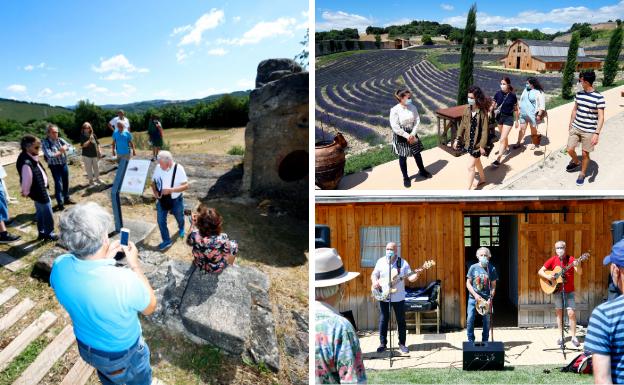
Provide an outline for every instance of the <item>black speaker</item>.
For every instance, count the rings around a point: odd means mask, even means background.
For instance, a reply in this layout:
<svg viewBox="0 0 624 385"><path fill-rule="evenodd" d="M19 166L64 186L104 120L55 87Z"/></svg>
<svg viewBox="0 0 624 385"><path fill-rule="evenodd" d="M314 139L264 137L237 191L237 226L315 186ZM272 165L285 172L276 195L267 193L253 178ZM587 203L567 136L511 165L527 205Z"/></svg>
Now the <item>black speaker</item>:
<svg viewBox="0 0 624 385"><path fill-rule="evenodd" d="M315 225L315 248L322 248L331 247L330 244L331 243L330 238L330 228L325 225Z"/></svg>
<svg viewBox="0 0 624 385"><path fill-rule="evenodd" d="M503 342L494 341L496 342L463 342L463 370L502 370L504 366L504 346Z"/></svg>
<svg viewBox="0 0 624 385"><path fill-rule="evenodd" d="M624 221L620 220L621 221L616 221L612 222L612 244L614 244L624 238Z"/></svg>

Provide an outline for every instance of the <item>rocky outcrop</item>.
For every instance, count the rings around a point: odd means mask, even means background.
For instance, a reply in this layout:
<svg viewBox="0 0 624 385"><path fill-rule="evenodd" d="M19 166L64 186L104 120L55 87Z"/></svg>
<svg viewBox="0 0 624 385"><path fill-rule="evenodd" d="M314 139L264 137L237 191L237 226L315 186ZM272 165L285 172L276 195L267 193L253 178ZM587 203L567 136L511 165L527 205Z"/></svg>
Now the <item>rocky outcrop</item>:
<svg viewBox="0 0 624 385"><path fill-rule="evenodd" d="M268 83L277 80L294 73L302 72L302 67L296 62L290 59L284 58L280 59L271 59L262 61L258 66L256 80L256 88L262 87Z"/></svg>

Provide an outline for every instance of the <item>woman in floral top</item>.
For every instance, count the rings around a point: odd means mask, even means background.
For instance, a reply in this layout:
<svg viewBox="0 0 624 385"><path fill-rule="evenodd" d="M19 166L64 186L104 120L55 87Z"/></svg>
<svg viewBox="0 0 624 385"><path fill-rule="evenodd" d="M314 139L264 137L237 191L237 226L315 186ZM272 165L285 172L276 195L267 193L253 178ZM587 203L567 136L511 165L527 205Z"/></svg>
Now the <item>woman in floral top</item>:
<svg viewBox="0 0 624 385"><path fill-rule="evenodd" d="M315 376L317 384L366 384L366 375L358 337L352 324L335 309L343 297L344 289L344 283L358 276L359 273L345 271L340 257L335 249L327 248L315 249Z"/></svg>
<svg viewBox="0 0 624 385"><path fill-rule="evenodd" d="M234 264L235 256L238 252L238 245L236 241L229 239L228 235L222 232L222 224L223 220L220 214L216 210L201 203L196 213L192 216L193 227L187 239L187 244L192 247L192 252L195 266L208 273L220 273L228 266Z"/></svg>

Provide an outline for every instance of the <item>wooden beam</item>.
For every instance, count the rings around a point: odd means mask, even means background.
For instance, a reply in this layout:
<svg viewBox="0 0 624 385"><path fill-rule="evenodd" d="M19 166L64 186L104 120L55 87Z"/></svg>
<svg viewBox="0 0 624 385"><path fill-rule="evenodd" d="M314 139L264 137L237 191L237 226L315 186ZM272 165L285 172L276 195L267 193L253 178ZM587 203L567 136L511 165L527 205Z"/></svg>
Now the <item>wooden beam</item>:
<svg viewBox="0 0 624 385"><path fill-rule="evenodd" d="M13 385L27 385L39 383L45 376L48 371L52 368L55 363L75 341L72 324L66 326L46 348L39 354L35 360L22 374L18 379L13 382Z"/></svg>
<svg viewBox="0 0 624 385"><path fill-rule="evenodd" d="M49 311L45 311L41 316L30 325L0 352L0 371L4 370L14 358L18 356L32 342L53 324L58 317Z"/></svg>
<svg viewBox="0 0 624 385"><path fill-rule="evenodd" d="M4 317L0 318L0 333L6 330L9 328L16 322L20 319L29 311L34 307L34 302L28 298L22 300L19 304L10 310Z"/></svg>
<svg viewBox="0 0 624 385"><path fill-rule="evenodd" d="M83 385L87 383L92 374L95 370L92 366L88 364L79 356L77 361L70 370L64 378L60 384L61 385Z"/></svg>
<svg viewBox="0 0 624 385"><path fill-rule="evenodd" d="M7 302L19 292L15 287L8 287L7 289L3 290L0 294L0 306Z"/></svg>

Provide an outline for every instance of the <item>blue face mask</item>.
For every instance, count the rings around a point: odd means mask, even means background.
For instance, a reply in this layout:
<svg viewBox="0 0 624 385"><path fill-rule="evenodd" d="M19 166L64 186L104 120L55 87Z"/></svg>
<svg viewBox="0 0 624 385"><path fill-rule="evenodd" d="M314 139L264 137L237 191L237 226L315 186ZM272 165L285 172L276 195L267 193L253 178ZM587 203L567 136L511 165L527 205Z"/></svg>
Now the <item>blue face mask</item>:
<svg viewBox="0 0 624 385"><path fill-rule="evenodd" d="M392 250L386 250L386 256L389 260L390 259L394 257L394 251Z"/></svg>
<svg viewBox="0 0 624 385"><path fill-rule="evenodd" d="M468 98L467 101L470 106L476 105L475 104L475 99L473 98Z"/></svg>
<svg viewBox="0 0 624 385"><path fill-rule="evenodd" d="M414 102L410 99L409 98L406 102L407 105L412 105L413 103Z"/></svg>
<svg viewBox="0 0 624 385"><path fill-rule="evenodd" d="M488 262L488 258L485 256L479 256L479 261L482 267L483 265L483 267L487 266Z"/></svg>
<svg viewBox="0 0 624 385"><path fill-rule="evenodd" d="M528 91L532 90L531 89L529 84L526 85L526 90Z"/></svg>

